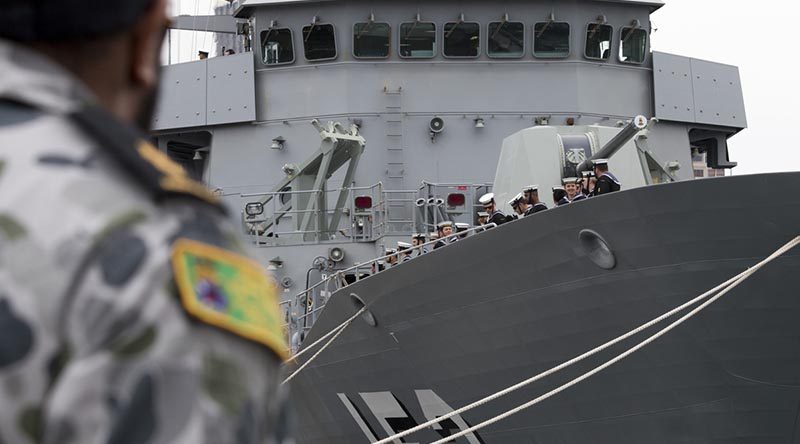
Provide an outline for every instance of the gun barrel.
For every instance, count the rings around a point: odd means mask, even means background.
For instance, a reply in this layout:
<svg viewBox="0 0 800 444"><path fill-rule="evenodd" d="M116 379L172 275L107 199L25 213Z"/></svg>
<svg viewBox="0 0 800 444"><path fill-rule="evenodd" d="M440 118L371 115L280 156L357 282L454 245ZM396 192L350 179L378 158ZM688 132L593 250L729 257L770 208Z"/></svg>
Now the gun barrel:
<svg viewBox="0 0 800 444"><path fill-rule="evenodd" d="M591 169L593 160L609 158L615 154L619 149L631 140L642 130L647 126L648 119L643 116L637 115L615 136L609 141L596 153L586 160L581 163L577 168L578 173Z"/></svg>

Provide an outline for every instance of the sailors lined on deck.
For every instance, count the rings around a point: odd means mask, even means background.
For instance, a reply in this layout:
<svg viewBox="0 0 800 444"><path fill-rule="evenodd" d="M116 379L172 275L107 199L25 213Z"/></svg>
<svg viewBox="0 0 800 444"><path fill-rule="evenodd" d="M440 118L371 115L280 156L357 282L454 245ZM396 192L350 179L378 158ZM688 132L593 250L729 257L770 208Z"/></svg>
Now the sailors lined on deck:
<svg viewBox="0 0 800 444"><path fill-rule="evenodd" d="M434 250L446 246L449 242L449 240L445 238L453 233L453 222L449 221L444 221L437 224L438 236L438 241L434 245Z"/></svg>
<svg viewBox="0 0 800 444"><path fill-rule="evenodd" d="M412 246L416 248L417 253L416 256L420 256L420 255L428 253L427 247L419 247L426 243L426 238L424 234L418 233L414 233L412 236Z"/></svg>
<svg viewBox="0 0 800 444"><path fill-rule="evenodd" d="M570 203L570 201L567 197L567 192L563 186L552 186L553 201L556 206L562 206Z"/></svg>
<svg viewBox="0 0 800 444"><path fill-rule="evenodd" d="M398 241L397 244L397 249L399 258L399 262L406 262L412 259L412 244L406 242Z"/></svg>
<svg viewBox="0 0 800 444"><path fill-rule="evenodd" d="M598 179L593 191L593 197L618 191L622 188L619 181L608 169L608 159L595 159L593 162L594 170L594 174Z"/></svg>
<svg viewBox="0 0 800 444"><path fill-rule="evenodd" d="M489 213L489 217L486 223L494 223L499 226L507 221L506 215L498 209L495 201L495 197L494 193L487 193L480 197L479 202L484 208L485 212Z"/></svg>
<svg viewBox="0 0 800 444"><path fill-rule="evenodd" d="M528 216L543 211L547 210L549 208L545 204L540 201L538 193L538 185L529 185L523 189L523 197L526 201L530 207L526 211L523 215Z"/></svg>
<svg viewBox="0 0 800 444"><path fill-rule="evenodd" d="M398 262L397 250L395 249L386 249L385 251L387 268L396 265Z"/></svg>
<svg viewBox="0 0 800 444"><path fill-rule="evenodd" d="M593 171L584 171L580 174L582 174L581 184L580 185L582 194L583 194L587 197L591 197L593 194L593 192L596 182Z"/></svg>
<svg viewBox="0 0 800 444"><path fill-rule="evenodd" d="M457 240L465 238L467 234L466 232L470 229L470 225L466 223L458 222L454 223L455 228L455 232L458 233L464 233L460 235L453 238L452 241L457 241Z"/></svg>
<svg viewBox="0 0 800 444"><path fill-rule="evenodd" d="M588 197L584 194L579 178L571 177L563 180L564 186L567 193L567 197L570 202L575 202L584 200Z"/></svg>

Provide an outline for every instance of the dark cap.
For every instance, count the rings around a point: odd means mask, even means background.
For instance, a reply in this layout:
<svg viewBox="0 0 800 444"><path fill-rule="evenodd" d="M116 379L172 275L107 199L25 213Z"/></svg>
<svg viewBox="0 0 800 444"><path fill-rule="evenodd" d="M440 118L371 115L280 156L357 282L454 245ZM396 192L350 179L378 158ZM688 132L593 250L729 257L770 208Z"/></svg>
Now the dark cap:
<svg viewBox="0 0 800 444"><path fill-rule="evenodd" d="M153 0L11 0L2 2L0 9L0 38L24 42L64 41L110 35L130 28Z"/></svg>

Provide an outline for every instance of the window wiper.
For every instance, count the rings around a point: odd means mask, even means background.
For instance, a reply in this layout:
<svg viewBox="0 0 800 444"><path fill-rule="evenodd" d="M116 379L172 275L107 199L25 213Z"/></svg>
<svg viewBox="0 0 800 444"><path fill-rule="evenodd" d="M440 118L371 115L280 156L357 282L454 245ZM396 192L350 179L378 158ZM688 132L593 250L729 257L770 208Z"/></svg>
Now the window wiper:
<svg viewBox="0 0 800 444"><path fill-rule="evenodd" d="M307 34L304 39L304 43L306 43L310 37L317 25L316 23L313 23Z"/></svg>
<svg viewBox="0 0 800 444"><path fill-rule="evenodd" d="M454 26L446 33L444 37L447 38L449 38L452 33L457 29L457 27L463 23L463 21L459 20L460 21L456 22Z"/></svg>
<svg viewBox="0 0 800 444"><path fill-rule="evenodd" d="M553 22L554 21L548 21L542 29L536 36L536 38L540 38L543 35Z"/></svg>
<svg viewBox="0 0 800 444"><path fill-rule="evenodd" d="M500 25L490 37L490 39L494 39L500 32L504 26L508 23L506 20L503 20Z"/></svg>

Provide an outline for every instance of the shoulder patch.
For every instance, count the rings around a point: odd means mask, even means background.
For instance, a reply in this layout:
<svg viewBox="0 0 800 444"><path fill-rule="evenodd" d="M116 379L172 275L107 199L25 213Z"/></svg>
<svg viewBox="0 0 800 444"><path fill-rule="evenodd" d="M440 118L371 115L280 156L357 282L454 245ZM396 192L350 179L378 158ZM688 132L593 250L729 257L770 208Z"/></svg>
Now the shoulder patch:
<svg viewBox="0 0 800 444"><path fill-rule="evenodd" d="M245 257L217 247L187 239L180 239L173 245L172 264L175 278L182 305L190 315L200 321L228 331L268 347L284 360L289 357L278 306L277 287L259 264Z"/></svg>

